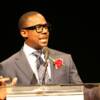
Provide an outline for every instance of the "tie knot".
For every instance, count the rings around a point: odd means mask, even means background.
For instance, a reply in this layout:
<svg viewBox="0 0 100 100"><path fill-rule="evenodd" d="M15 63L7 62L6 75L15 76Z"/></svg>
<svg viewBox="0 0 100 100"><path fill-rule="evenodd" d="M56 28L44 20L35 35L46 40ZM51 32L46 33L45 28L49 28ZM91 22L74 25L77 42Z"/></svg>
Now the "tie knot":
<svg viewBox="0 0 100 100"><path fill-rule="evenodd" d="M42 53L42 50L38 50L32 53L37 57L40 57Z"/></svg>
<svg viewBox="0 0 100 100"><path fill-rule="evenodd" d="M36 56L37 69L38 69L41 67L39 66L44 64L44 62L41 56L42 52L42 50L38 50L32 53Z"/></svg>

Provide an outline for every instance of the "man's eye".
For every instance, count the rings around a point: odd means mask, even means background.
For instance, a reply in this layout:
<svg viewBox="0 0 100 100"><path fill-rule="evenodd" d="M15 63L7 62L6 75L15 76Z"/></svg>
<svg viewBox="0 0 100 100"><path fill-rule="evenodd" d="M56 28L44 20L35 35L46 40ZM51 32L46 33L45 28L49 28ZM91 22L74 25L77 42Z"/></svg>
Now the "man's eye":
<svg viewBox="0 0 100 100"><path fill-rule="evenodd" d="M35 28L41 28L43 26L38 26Z"/></svg>

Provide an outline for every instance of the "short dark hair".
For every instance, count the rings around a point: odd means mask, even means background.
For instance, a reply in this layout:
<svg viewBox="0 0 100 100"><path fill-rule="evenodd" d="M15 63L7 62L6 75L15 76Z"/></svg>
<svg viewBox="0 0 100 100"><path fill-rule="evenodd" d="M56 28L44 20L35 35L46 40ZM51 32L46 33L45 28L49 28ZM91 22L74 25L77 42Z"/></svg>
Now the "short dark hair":
<svg viewBox="0 0 100 100"><path fill-rule="evenodd" d="M23 29L22 28L26 27L26 24L28 20L27 20L30 16L34 16L41 13L37 12L38 11L30 11L25 13L20 17L18 24L19 29Z"/></svg>

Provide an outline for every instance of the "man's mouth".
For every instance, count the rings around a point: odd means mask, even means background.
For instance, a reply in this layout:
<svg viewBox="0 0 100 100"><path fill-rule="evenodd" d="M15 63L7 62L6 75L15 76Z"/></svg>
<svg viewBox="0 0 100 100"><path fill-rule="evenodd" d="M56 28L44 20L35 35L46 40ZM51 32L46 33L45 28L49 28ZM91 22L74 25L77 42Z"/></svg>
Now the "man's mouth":
<svg viewBox="0 0 100 100"><path fill-rule="evenodd" d="M43 40L48 40L48 36L43 36L45 37L41 37L38 39L45 41Z"/></svg>

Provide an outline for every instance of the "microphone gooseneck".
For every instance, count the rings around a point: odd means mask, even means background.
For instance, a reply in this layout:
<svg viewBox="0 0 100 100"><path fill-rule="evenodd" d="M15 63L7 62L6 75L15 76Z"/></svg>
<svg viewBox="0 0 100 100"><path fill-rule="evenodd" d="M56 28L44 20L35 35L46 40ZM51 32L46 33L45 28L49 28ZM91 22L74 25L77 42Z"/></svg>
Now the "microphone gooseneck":
<svg viewBox="0 0 100 100"><path fill-rule="evenodd" d="M43 49L44 57L45 61L47 61L48 57L49 57L48 52L49 54L48 47L44 47Z"/></svg>
<svg viewBox="0 0 100 100"><path fill-rule="evenodd" d="M45 79L47 70L48 64L47 59L48 61L49 54L48 47L44 47L43 50L45 62L44 65L45 69L43 77L42 84L45 84Z"/></svg>

